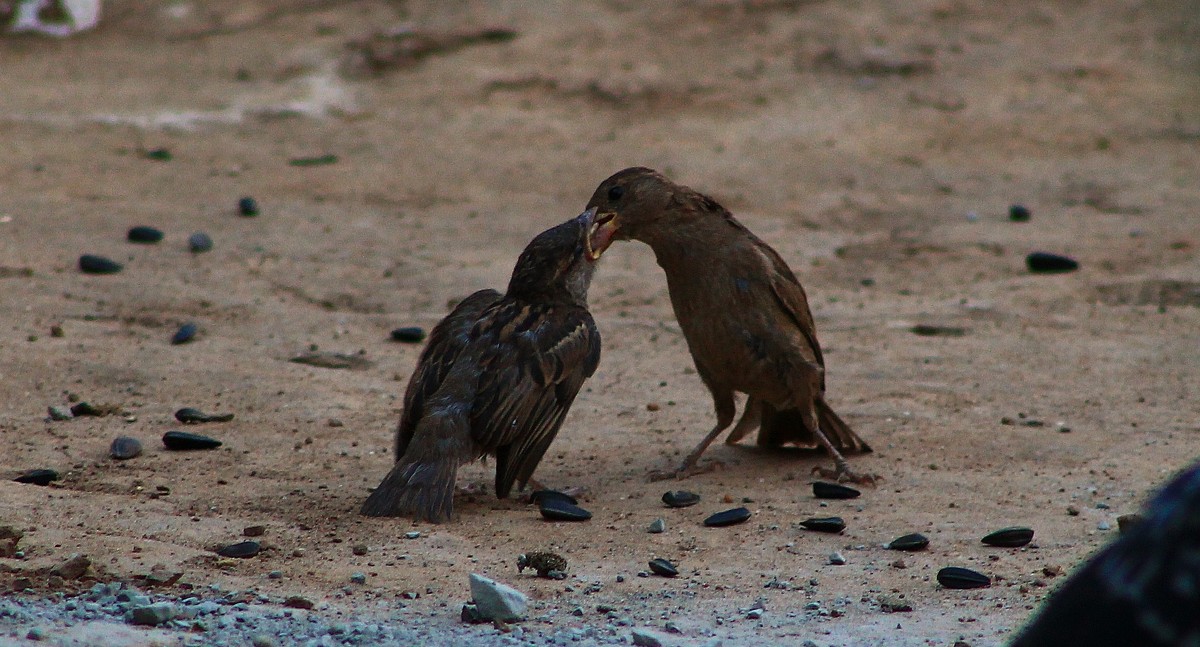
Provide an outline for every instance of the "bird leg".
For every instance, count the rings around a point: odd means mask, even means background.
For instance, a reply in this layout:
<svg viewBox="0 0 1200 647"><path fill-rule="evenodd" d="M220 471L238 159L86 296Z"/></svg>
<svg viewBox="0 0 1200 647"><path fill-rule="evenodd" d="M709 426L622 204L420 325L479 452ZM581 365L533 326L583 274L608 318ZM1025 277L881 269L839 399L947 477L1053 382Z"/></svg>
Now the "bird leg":
<svg viewBox="0 0 1200 647"><path fill-rule="evenodd" d="M715 461L702 468L696 468L697 463L701 456L711 444L733 421L736 410L732 392L728 392L720 395L714 392L714 405L716 409L718 420L716 425L706 436L688 455L680 466L672 472L651 472L650 481L664 480L672 478L682 478L707 472L722 466L720 462Z"/></svg>
<svg viewBox="0 0 1200 647"><path fill-rule="evenodd" d="M819 467L813 467L813 473L836 482L851 482L860 484L875 485L880 477L873 474L860 475L852 471L847 460L835 447L816 423L816 416L813 415L813 428L815 436L823 447L829 452L835 463L835 470Z"/></svg>

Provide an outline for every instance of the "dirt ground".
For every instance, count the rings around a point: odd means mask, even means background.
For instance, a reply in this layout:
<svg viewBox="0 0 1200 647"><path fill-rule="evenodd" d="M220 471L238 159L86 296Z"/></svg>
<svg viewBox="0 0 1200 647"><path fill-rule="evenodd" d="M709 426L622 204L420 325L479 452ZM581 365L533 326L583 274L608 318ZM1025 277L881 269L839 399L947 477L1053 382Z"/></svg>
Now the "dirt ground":
<svg viewBox="0 0 1200 647"><path fill-rule="evenodd" d="M42 569L84 552L98 578L138 578L160 563L187 584L304 595L355 615L406 604L419 622L455 624L473 571L523 589L536 603L525 636L587 622L597 604L612 604L634 626L682 630L673 640L836 644L999 645L1078 564L1117 533L1115 520L1200 452L1200 219L1200 13L1192 2L793 1L783 0L551 3L218 0L210 2L109 1L99 29L70 38L0 37L0 522L24 529L25 560L0 559L0 587L21 576L48 591ZM532 506L488 496L458 497L458 521L440 526L358 516L357 507L386 472L404 386L421 347L388 341L395 326L433 327L452 302L481 287L503 288L519 250L536 233L580 212L598 181L629 165L648 165L716 197L790 262L808 290L828 365L829 401L877 451L851 463L885 480L855 501L815 501L808 475L826 456L717 444L706 454L725 468L676 483L648 483L647 473L674 465L709 428L714 414L673 317L663 276L645 245L621 242L606 254L592 288L591 307L604 339L603 359L536 475L549 486L586 486L590 523L547 524ZM167 453L159 441L181 406L235 414L234 421L191 429L226 442L210 453ZM551 582L515 572L517 553L549 548L569 558L572 579ZM995 577L993 587L968 592L941 589L933 575L944 565L969 566ZM315 347L369 359L363 370L324 369L286 361ZM120 407L120 415L50 422L46 410L71 398ZM1075 273L1036 276L1024 268L1029 251L1066 253L1082 263ZM264 553L250 560L219 559L211 551L264 524ZM1023 549L986 548L978 538L1010 524L1035 528L1034 545ZM734 528L704 529L700 520L749 498L753 519ZM75 264L82 253L104 254L126 265L117 275L82 275ZM141 438L146 453L125 463L106 457L114 436ZM929 551L902 555L880 545L910 531L930 537ZM28 468L56 468L63 479L47 488L8 482ZM803 531L798 521L835 514L847 520L842 536ZM675 486L702 494L698 507L666 510L658 497ZM157 246L126 243L126 229L145 223L167 232ZM680 565L678 579L636 577L655 556ZM198 340L174 347L169 337L185 321L200 324ZM189 254L186 237L203 230L216 242L210 253ZM491 483L492 465L464 467L460 483ZM885 614L879 598L903 596L913 611ZM257 218L236 215L243 194L262 204ZM1028 205L1031 222L1010 222L1011 203ZM289 161L326 155L336 163L298 167ZM913 334L916 324L945 327L934 337ZM644 531L659 516L667 532Z"/></svg>

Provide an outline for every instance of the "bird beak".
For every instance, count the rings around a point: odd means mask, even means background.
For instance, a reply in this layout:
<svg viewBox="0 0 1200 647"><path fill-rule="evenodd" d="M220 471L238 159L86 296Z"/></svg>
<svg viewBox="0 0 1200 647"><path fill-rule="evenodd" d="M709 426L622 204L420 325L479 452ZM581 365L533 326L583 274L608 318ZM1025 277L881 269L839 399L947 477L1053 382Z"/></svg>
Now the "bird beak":
<svg viewBox="0 0 1200 647"><path fill-rule="evenodd" d="M595 214L596 208L588 210L594 214L587 241L587 247L588 257L593 261L598 260L604 252L612 243L618 229L617 216L616 212L607 212L600 214Z"/></svg>

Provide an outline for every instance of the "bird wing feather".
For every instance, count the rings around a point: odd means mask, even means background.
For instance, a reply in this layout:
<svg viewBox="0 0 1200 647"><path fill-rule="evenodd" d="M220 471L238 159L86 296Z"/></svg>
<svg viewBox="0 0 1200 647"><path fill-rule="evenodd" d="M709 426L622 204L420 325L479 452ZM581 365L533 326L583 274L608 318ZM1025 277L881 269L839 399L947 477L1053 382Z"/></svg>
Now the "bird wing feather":
<svg viewBox="0 0 1200 647"><path fill-rule="evenodd" d="M406 452L421 419L425 414L427 401L442 385L455 362L472 340L472 331L485 312L502 298L500 293L490 288L475 292L462 301L440 322L431 331L428 342L409 381L404 398L404 407L396 435L395 460L399 461Z"/></svg>

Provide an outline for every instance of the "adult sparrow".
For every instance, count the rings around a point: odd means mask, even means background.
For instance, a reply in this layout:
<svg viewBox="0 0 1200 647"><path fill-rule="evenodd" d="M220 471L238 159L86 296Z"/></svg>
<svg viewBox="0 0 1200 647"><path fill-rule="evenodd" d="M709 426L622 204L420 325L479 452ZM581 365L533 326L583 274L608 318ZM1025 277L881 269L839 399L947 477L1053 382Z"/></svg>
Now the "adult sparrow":
<svg viewBox="0 0 1200 647"><path fill-rule="evenodd" d="M783 259L712 198L670 180L648 168L628 168L602 181L587 205L598 213L591 246L602 252L613 240L636 239L650 246L666 275L672 305L701 379L712 394L718 423L677 469L676 475L690 473L707 447L734 421L736 391L749 395L742 417L726 441L732 445L758 427L758 445L768 447L790 443L806 446L821 445L833 457L837 469L827 475L840 480L874 481L874 477L860 477L852 472L842 452L870 452L869 446L832 410L826 400L824 362L804 290Z"/></svg>

